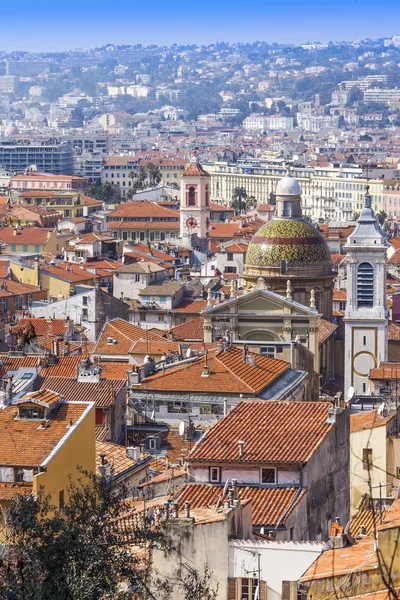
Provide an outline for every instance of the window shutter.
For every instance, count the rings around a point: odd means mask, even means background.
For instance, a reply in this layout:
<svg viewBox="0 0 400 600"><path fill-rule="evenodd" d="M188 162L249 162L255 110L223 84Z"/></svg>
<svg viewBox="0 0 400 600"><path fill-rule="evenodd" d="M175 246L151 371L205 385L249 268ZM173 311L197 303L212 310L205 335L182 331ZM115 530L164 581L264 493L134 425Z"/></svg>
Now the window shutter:
<svg viewBox="0 0 400 600"><path fill-rule="evenodd" d="M291 582L289 581L282 581L282 600L290 600L291 596Z"/></svg>
<svg viewBox="0 0 400 600"><path fill-rule="evenodd" d="M237 600L237 579L233 578L228 578L228 600Z"/></svg>
<svg viewBox="0 0 400 600"><path fill-rule="evenodd" d="M259 596L259 600L267 600L267 582L263 581L260 581L260 587Z"/></svg>

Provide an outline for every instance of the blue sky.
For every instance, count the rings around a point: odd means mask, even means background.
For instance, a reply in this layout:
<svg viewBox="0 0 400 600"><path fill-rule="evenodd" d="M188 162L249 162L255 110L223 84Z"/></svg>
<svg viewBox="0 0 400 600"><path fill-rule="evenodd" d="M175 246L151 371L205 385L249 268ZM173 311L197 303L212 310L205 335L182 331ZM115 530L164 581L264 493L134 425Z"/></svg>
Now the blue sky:
<svg viewBox="0 0 400 600"><path fill-rule="evenodd" d="M400 0L387 0L383 3L375 0L195 0L30 0L0 0L0 19L1 25L0 50L26 50L51 51L102 45L108 43L125 44L159 44L188 43L207 44L217 41L248 41L263 40L270 42L340 41L369 37L389 37L400 32L400 22L396 31L400 15Z"/></svg>

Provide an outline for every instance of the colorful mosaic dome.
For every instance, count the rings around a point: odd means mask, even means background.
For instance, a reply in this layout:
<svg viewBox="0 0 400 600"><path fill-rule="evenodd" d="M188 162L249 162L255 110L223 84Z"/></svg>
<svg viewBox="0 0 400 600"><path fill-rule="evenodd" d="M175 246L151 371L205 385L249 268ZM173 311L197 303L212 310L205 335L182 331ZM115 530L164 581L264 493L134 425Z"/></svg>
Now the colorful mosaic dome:
<svg viewBox="0 0 400 600"><path fill-rule="evenodd" d="M246 255L246 265L250 267L281 267L281 260L287 260L287 267L331 267L331 259L328 247L323 237L315 227L303 219L275 219L261 227L252 239Z"/></svg>

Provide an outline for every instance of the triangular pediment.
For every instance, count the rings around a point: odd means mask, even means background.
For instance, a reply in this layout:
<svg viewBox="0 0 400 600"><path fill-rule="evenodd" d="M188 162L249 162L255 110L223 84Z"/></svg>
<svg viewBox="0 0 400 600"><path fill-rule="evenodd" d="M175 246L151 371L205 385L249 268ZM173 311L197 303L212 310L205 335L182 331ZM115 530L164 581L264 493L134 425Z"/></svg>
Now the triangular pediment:
<svg viewBox="0 0 400 600"><path fill-rule="evenodd" d="M275 313L279 314L284 313L288 313L288 308L292 315L318 316L317 312L301 304L283 297L276 293L269 290L259 290L255 289L242 295L237 298L230 299L222 303L203 311L201 316L212 315L225 314L235 308L233 312L246 313Z"/></svg>

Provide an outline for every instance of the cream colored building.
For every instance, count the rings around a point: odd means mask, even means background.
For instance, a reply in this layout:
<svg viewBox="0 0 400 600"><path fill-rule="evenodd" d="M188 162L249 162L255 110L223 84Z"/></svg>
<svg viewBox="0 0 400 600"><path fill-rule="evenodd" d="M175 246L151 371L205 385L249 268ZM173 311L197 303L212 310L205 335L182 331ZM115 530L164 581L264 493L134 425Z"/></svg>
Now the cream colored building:
<svg viewBox="0 0 400 600"><path fill-rule="evenodd" d="M350 474L351 514L355 513L358 505L364 494L368 494L374 502L375 507L379 509L379 503L383 507L392 502L397 495L398 479L400 472L400 440L398 436L399 424L399 418L395 411L386 415L386 411L380 415L375 411L366 411L351 416L350 425Z"/></svg>
<svg viewBox="0 0 400 600"><path fill-rule="evenodd" d="M297 179L302 189L302 201L303 215L310 216L313 220L334 221L341 221L352 220L353 214L362 210L363 202L363 193L366 183L370 185L373 209L378 212L383 208L383 180L372 180L368 181L362 177L362 170L358 168L339 168L327 167L325 168L291 168L291 175ZM280 164L275 165L259 163L239 163L216 162L203 165L211 177L211 200L222 203L231 204L234 187L244 187L249 196L254 196L260 204L269 203L271 193L275 193L276 188L285 171L284 167Z"/></svg>

